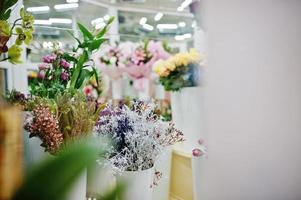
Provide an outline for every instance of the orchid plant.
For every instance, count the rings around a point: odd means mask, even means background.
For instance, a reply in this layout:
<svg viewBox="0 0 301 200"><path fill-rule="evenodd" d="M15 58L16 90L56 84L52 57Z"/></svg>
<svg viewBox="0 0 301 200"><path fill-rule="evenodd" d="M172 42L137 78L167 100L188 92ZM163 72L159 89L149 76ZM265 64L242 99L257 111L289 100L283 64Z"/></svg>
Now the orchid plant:
<svg viewBox="0 0 301 200"><path fill-rule="evenodd" d="M16 19L11 26L8 20L11 15L12 10L12 6L14 6L17 2L17 0L2 0L0 3L0 56L5 54L5 58L0 59L0 62L8 60L11 64L17 64L23 62L19 59L21 58L22 49L21 45L24 43L27 45L29 45L33 37L32 33L33 33L34 29L33 25L34 21L34 17L30 14L24 10L24 8L20 9L20 18ZM8 41L12 39L13 36L17 36L16 37L14 44L8 47Z"/></svg>

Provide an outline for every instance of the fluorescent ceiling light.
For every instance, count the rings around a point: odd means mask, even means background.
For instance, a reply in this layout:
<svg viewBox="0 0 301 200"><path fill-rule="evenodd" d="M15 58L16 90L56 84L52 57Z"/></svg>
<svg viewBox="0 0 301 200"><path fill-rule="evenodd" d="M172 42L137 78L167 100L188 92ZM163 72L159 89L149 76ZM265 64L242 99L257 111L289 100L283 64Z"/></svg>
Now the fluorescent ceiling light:
<svg viewBox="0 0 301 200"><path fill-rule="evenodd" d="M104 19L102 18L97 18L93 20L92 19L91 24L94 26L97 24L105 22L104 21Z"/></svg>
<svg viewBox="0 0 301 200"><path fill-rule="evenodd" d="M184 22L179 22L178 25L180 27L185 27L186 25L186 23Z"/></svg>
<svg viewBox="0 0 301 200"><path fill-rule="evenodd" d="M38 7L28 7L26 10L29 12L46 12L50 10L50 7L48 6L42 6Z"/></svg>
<svg viewBox="0 0 301 200"><path fill-rule="evenodd" d="M53 23L51 21L47 20L39 20L35 19L34 22L35 25L50 25Z"/></svg>
<svg viewBox="0 0 301 200"><path fill-rule="evenodd" d="M142 25L146 24L147 20L147 18L146 17L142 17L139 22L140 25Z"/></svg>
<svg viewBox="0 0 301 200"><path fill-rule="evenodd" d="M185 0L181 5L181 7L185 8L191 4L192 2L192 0Z"/></svg>
<svg viewBox="0 0 301 200"><path fill-rule="evenodd" d="M181 35L177 35L175 36L175 40L183 40L191 38L193 36L189 33L188 33Z"/></svg>
<svg viewBox="0 0 301 200"><path fill-rule="evenodd" d="M71 24L72 22L72 20L71 19L63 18L51 18L48 20L52 23L65 24Z"/></svg>
<svg viewBox="0 0 301 200"><path fill-rule="evenodd" d="M99 23L95 25L95 29L99 29L103 28L106 24L107 23L102 22L100 23Z"/></svg>
<svg viewBox="0 0 301 200"><path fill-rule="evenodd" d="M177 29L178 27L178 25L176 24L158 24L157 27L159 29Z"/></svg>
<svg viewBox="0 0 301 200"><path fill-rule="evenodd" d="M155 15L154 19L155 21L159 21L163 16L163 13L159 12Z"/></svg>
<svg viewBox="0 0 301 200"><path fill-rule="evenodd" d="M110 16L108 15L106 15L103 17L105 21L108 21L110 18Z"/></svg>
<svg viewBox="0 0 301 200"><path fill-rule="evenodd" d="M66 0L67 3L76 3L80 0Z"/></svg>
<svg viewBox="0 0 301 200"><path fill-rule="evenodd" d="M78 6L78 3L70 3L66 4L60 4L54 5L54 9L59 10L64 10L78 8L79 4Z"/></svg>
<svg viewBox="0 0 301 200"><path fill-rule="evenodd" d="M142 27L147 30L151 31L155 29L154 28L152 25L147 24L143 24L143 26Z"/></svg>
<svg viewBox="0 0 301 200"><path fill-rule="evenodd" d="M177 11L181 12L184 11L185 8L189 6L192 2L192 0L184 0L186 1L182 2L181 7L180 5L177 9Z"/></svg>
<svg viewBox="0 0 301 200"><path fill-rule="evenodd" d="M181 12L184 11L184 8L180 6L180 7L177 8L177 11Z"/></svg>

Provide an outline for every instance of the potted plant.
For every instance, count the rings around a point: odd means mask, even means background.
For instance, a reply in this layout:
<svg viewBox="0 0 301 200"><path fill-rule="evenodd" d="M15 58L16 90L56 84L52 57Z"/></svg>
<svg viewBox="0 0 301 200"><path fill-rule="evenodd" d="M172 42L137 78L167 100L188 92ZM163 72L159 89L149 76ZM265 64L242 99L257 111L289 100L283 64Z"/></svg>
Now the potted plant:
<svg viewBox="0 0 301 200"><path fill-rule="evenodd" d="M131 185L129 186L125 196L125 200L141 199L148 200L152 199L152 185L156 184L156 178L162 175L154 170L154 164L159 154L163 152L165 148L179 142L183 141L183 134L175 128L173 123L162 121L155 113L155 105L152 103L146 103L139 101L133 102L131 107L126 106L116 107L109 105L101 112L100 117L95 128L95 133L100 139L107 138L111 141L106 149L108 149L105 158L106 162L110 165L117 174L117 181L122 180L128 180Z"/></svg>
<svg viewBox="0 0 301 200"><path fill-rule="evenodd" d="M186 137L186 142L182 146L184 151L189 152L191 151L191 146L193 145L193 141L197 140L200 129L201 128L198 120L201 118L199 110L195 109L191 109L191 105L198 105L201 98L200 93L200 76L201 68L200 64L205 58L194 49L191 49L187 52L177 54L164 61L156 63L153 69L159 77L159 81L164 87L166 91L171 91L171 96L172 118L176 125L187 134Z"/></svg>
<svg viewBox="0 0 301 200"><path fill-rule="evenodd" d="M25 129L30 133L29 137L35 137L39 138L43 149L49 154L54 156L59 154L61 149L70 141L74 141L91 134L94 126L98 118L101 109L94 99L88 98L84 95L83 88L92 76L98 81L98 74L93 62L91 62L91 54L99 48L101 44L108 40L104 36L108 27L112 22L114 18L110 18L103 29L95 33L88 31L82 24L78 23L78 26L83 36L83 41L75 38L78 44L73 50L73 52L65 52L61 49L55 48L52 54L43 57L43 63L39 66L38 79L30 84L30 96L25 101L24 108L27 112L24 124ZM83 200L86 196L86 173L84 173L74 185L74 190L70 192L69 199L75 200L78 199ZM11 97L10 101L15 101ZM9 96L14 97L14 95Z"/></svg>

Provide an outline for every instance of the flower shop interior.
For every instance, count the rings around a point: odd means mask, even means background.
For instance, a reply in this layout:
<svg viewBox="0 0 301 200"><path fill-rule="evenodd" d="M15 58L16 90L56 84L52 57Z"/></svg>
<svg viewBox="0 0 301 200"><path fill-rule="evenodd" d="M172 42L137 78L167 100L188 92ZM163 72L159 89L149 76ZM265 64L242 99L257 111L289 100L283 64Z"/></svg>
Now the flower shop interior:
<svg viewBox="0 0 301 200"><path fill-rule="evenodd" d="M1 0L0 5L0 200L207 200L248 199L301 200L301 160L300 153L301 107L301 70L300 66L301 2L296 0L280 1L266 0L262 1L175 0Z"/></svg>

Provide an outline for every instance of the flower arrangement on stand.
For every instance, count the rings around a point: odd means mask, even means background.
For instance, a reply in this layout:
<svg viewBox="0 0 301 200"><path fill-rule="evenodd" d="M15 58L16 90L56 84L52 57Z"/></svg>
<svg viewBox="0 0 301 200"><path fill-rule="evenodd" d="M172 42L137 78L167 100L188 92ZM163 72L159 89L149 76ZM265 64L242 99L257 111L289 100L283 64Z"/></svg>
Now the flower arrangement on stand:
<svg viewBox="0 0 301 200"><path fill-rule="evenodd" d="M122 77L122 71L121 69L125 67L124 62L125 57L118 44L116 42L116 44L112 46L108 46L100 51L94 55L94 59L96 63L100 70L110 78L112 90L112 98L115 100L120 100L123 98Z"/></svg>
<svg viewBox="0 0 301 200"><path fill-rule="evenodd" d="M22 62L21 59L21 55L23 50L21 46L24 42L27 45L29 45L33 37L32 32L33 34L34 28L33 24L34 22L34 17L30 14L24 10L24 8L20 9L20 17L14 21L12 25L8 21L12 11L11 7L17 3L17 0L4 0L0 4L0 57L0 62L4 61L8 61L13 64L17 64ZM8 41L15 38L15 43L8 47Z"/></svg>
<svg viewBox="0 0 301 200"><path fill-rule="evenodd" d="M108 138L111 142L108 146L108 151L106 155L106 160L113 168L117 172L122 175L120 178L130 179L133 184L128 190L125 198L126 200L135 199L142 199L149 200L152 196L150 187L153 183L153 172L154 164L159 154L167 147L184 140L182 132L176 129L173 123L169 122L164 122L155 114L156 106L152 103L145 103L140 101L132 102L132 107L125 106L119 107L114 107L109 105L101 112L100 117L95 128L95 134L101 138ZM156 175L161 176L157 171Z"/></svg>
<svg viewBox="0 0 301 200"><path fill-rule="evenodd" d="M153 69L159 77L159 81L164 87L166 91L172 91L171 96L172 118L175 123L182 130L188 133L186 136L186 141L181 144L182 150L190 152L191 144L195 139L198 133L199 122L195 120L200 118L198 111L189 109L189 105L197 104L200 99L199 83L200 83L200 69L201 71L200 62L204 60L203 56L194 49L191 49L187 52L177 54L164 61L156 63Z"/></svg>
<svg viewBox="0 0 301 200"><path fill-rule="evenodd" d="M164 86L165 90L170 91L178 91L184 87L190 87L198 85L199 81L199 64L203 59L201 55L194 49L192 49L188 52L175 54L177 55L171 57L165 61L159 62L154 66L154 70L159 77L160 83Z"/></svg>
<svg viewBox="0 0 301 200"><path fill-rule="evenodd" d="M55 47L54 51L49 55L43 57L43 62L39 67L38 78L31 83L30 88L31 95L27 99L15 92L11 92L10 101L14 103L14 98L20 98L25 110L28 111L25 118L24 127L30 134L30 137L38 137L41 141L41 145L45 151L54 156L59 155L69 142L76 141L91 134L101 111L101 107L95 99L86 97L83 90L85 85L89 83L92 79L96 79L95 84L99 83L98 77L98 73L91 58L91 54L99 49L102 43L108 41L104 37L109 25L113 22L114 18L110 18L104 28L98 32L93 33L78 22L78 27L83 36L83 40L75 39L79 44L70 52L65 52L61 49ZM77 200L83 200L86 196L86 172L80 179L81 187L71 191L67 199ZM75 186L79 184L75 183Z"/></svg>
<svg viewBox="0 0 301 200"><path fill-rule="evenodd" d="M149 100L150 77L154 63L160 60L164 60L171 56L166 49L165 51L164 45L160 42L150 41L145 41L144 43L139 45L135 48L133 53L127 58L126 62L126 66L124 70L133 80L133 84L135 88L139 91L139 98L143 100Z"/></svg>

